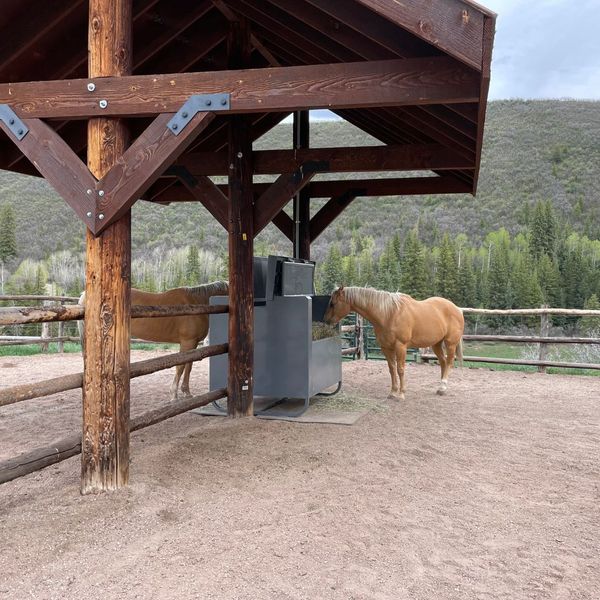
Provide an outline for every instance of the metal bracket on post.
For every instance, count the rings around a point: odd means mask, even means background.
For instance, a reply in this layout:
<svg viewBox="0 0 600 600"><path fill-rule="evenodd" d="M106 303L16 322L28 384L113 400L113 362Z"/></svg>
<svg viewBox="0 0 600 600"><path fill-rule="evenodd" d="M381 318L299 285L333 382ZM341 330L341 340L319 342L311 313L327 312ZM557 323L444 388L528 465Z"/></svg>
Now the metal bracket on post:
<svg viewBox="0 0 600 600"><path fill-rule="evenodd" d="M167 126L174 135L178 135L194 117L199 112L207 112L226 111L230 109L230 93L218 93L216 94L207 94L193 95L186 101L182 107L169 122Z"/></svg>
<svg viewBox="0 0 600 600"><path fill-rule="evenodd" d="M29 131L28 127L25 124L16 114L8 104L0 104L0 118L5 124L17 139L19 142L26 136Z"/></svg>

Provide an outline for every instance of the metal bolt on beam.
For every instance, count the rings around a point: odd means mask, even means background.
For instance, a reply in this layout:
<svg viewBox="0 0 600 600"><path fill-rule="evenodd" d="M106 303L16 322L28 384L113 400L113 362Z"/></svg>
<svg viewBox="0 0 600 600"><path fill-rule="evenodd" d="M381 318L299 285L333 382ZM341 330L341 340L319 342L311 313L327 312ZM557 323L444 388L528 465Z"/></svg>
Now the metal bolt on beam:
<svg viewBox="0 0 600 600"><path fill-rule="evenodd" d="M102 197L106 194L105 193L104 190L99 190L98 193L99 196Z"/></svg>
<svg viewBox="0 0 600 600"><path fill-rule="evenodd" d="M90 211L89 210L86 214L87 217L90 218L92 217L92 212Z"/></svg>
<svg viewBox="0 0 600 600"><path fill-rule="evenodd" d="M98 219L100 220L103 220L105 216L103 213L101 213L98 215Z"/></svg>
<svg viewBox="0 0 600 600"><path fill-rule="evenodd" d="M87 89L90 93L91 92L95 91L96 87L96 85L92 82L91 82L87 84Z"/></svg>
<svg viewBox="0 0 600 600"><path fill-rule="evenodd" d="M103 99L99 101L99 106L102 110L103 109L107 108L108 104L108 101Z"/></svg>

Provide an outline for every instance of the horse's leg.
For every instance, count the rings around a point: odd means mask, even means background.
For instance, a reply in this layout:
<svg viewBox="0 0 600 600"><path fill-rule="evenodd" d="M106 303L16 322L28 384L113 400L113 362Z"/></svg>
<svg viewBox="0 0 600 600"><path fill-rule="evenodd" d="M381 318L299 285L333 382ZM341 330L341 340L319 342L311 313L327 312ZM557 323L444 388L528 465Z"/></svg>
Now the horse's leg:
<svg viewBox="0 0 600 600"><path fill-rule="evenodd" d="M386 358L391 378L391 390L388 399L401 399L400 392L397 369L396 364L396 356L394 350L381 347Z"/></svg>
<svg viewBox="0 0 600 600"><path fill-rule="evenodd" d="M447 385L447 379L445 379L447 361L444 354L443 343L441 340L439 343L433 345L432 348L437 357L440 364L441 374L441 382L440 386L437 391L438 395L443 395L446 393Z"/></svg>
<svg viewBox="0 0 600 600"><path fill-rule="evenodd" d="M184 397L190 397L191 395L189 383L191 370L193 363L187 363L184 365L179 365L177 368L176 377L174 383L176 397L179 381L183 373L183 377L181 387L181 392ZM183 352L197 348L198 340L194 339L192 340L182 340L180 343L180 352Z"/></svg>
<svg viewBox="0 0 600 600"><path fill-rule="evenodd" d="M442 385L445 393L447 386L450 373L453 367L456 351L456 344L451 344L445 341L446 353L446 361L445 368L442 374Z"/></svg>
<svg viewBox="0 0 600 600"><path fill-rule="evenodd" d="M400 390L399 399L403 400L405 397L405 366L407 350L407 345L403 344L396 344L396 362L397 370L399 378L399 382Z"/></svg>

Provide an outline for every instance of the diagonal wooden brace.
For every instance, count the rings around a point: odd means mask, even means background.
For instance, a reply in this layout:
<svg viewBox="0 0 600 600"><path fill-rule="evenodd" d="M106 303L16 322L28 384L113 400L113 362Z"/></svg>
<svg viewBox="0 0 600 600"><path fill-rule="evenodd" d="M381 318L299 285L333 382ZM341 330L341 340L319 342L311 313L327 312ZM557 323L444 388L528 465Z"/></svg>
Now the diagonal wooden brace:
<svg viewBox="0 0 600 600"><path fill-rule="evenodd" d="M284 173L256 200L254 208L254 234L255 236L262 231L294 196L311 180L322 167L319 163L309 162L300 166L300 168L291 173Z"/></svg>
<svg viewBox="0 0 600 600"><path fill-rule="evenodd" d="M167 167L194 141L197 136L214 118L214 113L202 112L196 114L178 135L174 135L167 125L173 115L168 113L159 115L129 148L104 177L97 183L98 197L98 212L95 233L99 233L129 209L133 204L160 176Z"/></svg>
<svg viewBox="0 0 600 600"><path fill-rule="evenodd" d="M168 113L159 115L130 147L101 180L97 181L88 168L62 138L50 127L39 119L22 119L27 131L22 136L12 130L9 123L0 118L0 127L69 205L92 232L97 235L129 209L132 205L179 155L190 145L197 136L215 118L212 112L202 112L196 114L177 137L166 125L173 116Z"/></svg>
<svg viewBox="0 0 600 600"><path fill-rule="evenodd" d="M228 229L228 197L214 184L210 178L206 176L194 177L184 167L174 167L169 171L177 177L194 197L195 199L199 201L226 230Z"/></svg>
<svg viewBox="0 0 600 600"><path fill-rule="evenodd" d="M83 222L92 230L96 211L95 192L96 180L92 175L87 167L57 133L45 123L39 119L22 119L29 131L19 140L2 120L0 126L19 149L31 162L50 184L71 207Z"/></svg>

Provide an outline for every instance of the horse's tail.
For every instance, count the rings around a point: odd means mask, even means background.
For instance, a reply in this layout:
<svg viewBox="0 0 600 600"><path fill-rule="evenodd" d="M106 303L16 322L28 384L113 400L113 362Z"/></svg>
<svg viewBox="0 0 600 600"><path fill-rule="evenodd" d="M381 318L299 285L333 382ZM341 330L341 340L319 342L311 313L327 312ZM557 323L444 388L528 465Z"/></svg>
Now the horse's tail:
<svg viewBox="0 0 600 600"><path fill-rule="evenodd" d="M459 362L459 366L462 368L464 366L463 355L463 341L462 336L457 346L457 355L456 353Z"/></svg>
<svg viewBox="0 0 600 600"><path fill-rule="evenodd" d="M81 319L77 321L77 323L82 350L83 352L84 340L84 321L85 320ZM78 301L78 305L85 306L85 290L80 296Z"/></svg>

